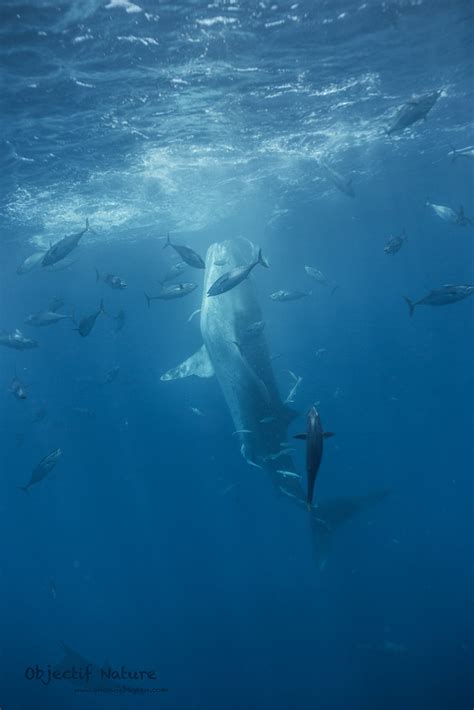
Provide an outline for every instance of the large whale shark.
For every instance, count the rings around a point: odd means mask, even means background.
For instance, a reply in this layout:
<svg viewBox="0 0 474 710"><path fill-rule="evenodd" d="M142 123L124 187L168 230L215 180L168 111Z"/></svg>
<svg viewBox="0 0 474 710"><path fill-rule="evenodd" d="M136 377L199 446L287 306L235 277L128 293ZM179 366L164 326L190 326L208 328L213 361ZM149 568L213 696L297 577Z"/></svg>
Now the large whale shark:
<svg viewBox="0 0 474 710"><path fill-rule="evenodd" d="M214 243L209 247L206 257L200 327L203 344L196 353L162 375L161 380L168 381L191 376L208 377L216 376L240 439L241 452L247 462L266 469L275 488L281 496L300 504L306 511L305 492L298 477L284 476L280 472L295 470L291 457L281 449L281 443L286 441L288 425L299 415L282 401L276 383L264 329L252 327L263 319L252 277L247 278L234 289L214 297L206 296L210 286L226 271L253 261L257 250L249 241L239 239ZM387 491L380 491L366 496L336 499L312 507L309 512L313 536L321 553L327 548L328 533L353 516L359 510L384 497Z"/></svg>

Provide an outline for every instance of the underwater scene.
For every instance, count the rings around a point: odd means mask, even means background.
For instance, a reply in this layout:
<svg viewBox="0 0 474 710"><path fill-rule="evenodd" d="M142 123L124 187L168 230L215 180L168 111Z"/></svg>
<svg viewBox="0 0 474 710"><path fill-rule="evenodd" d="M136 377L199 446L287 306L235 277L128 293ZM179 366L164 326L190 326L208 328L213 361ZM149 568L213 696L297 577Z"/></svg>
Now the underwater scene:
<svg viewBox="0 0 474 710"><path fill-rule="evenodd" d="M11 710L97 708L199 710L470 710L474 705L473 471L474 467L474 5L468 0L3 0L0 6L1 99L0 104L0 609L0 709Z"/></svg>

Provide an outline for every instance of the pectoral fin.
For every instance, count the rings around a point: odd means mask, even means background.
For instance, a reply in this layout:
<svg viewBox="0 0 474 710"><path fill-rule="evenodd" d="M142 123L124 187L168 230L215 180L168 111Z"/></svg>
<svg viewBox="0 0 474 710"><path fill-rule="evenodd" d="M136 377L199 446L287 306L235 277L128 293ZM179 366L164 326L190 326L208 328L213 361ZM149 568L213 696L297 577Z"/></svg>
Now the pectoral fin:
<svg viewBox="0 0 474 710"><path fill-rule="evenodd" d="M329 438L334 436L336 434L333 432L328 431L323 433L323 438Z"/></svg>
<svg viewBox="0 0 474 710"><path fill-rule="evenodd" d="M307 434L305 433L300 433L293 436L294 439L306 440L307 438Z"/></svg>
<svg viewBox="0 0 474 710"><path fill-rule="evenodd" d="M176 367L169 370L160 377L160 381L166 381L184 378L193 375L202 378L211 378L214 374L214 369L206 348L204 344L195 354L194 354Z"/></svg>

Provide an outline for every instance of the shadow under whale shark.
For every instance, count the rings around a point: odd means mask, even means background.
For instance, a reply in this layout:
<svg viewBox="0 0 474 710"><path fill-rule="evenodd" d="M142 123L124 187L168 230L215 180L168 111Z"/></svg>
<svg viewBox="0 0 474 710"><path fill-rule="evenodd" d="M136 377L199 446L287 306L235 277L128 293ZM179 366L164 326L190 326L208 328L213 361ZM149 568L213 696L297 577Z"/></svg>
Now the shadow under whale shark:
<svg viewBox="0 0 474 710"><path fill-rule="evenodd" d="M227 240L211 245L207 251L200 325L203 345L194 355L162 375L160 380L167 381L191 376L208 377L216 376L240 439L241 452L247 463L266 470L278 494L303 507L310 520L310 525L316 558L320 567L324 567L332 531L354 516L359 511L381 500L388 494L388 490L380 490L364 496L336 498L318 504L307 511L304 491L299 478L284 476L278 471L294 471L294 463L289 455L281 452L281 442L286 441L288 426L299 414L282 402L273 371L270 354L263 328L256 329L252 327L263 319L255 288L251 278L247 278L230 291L214 297L207 297L208 290L219 277L235 267L250 264L255 257L255 248L248 240Z"/></svg>

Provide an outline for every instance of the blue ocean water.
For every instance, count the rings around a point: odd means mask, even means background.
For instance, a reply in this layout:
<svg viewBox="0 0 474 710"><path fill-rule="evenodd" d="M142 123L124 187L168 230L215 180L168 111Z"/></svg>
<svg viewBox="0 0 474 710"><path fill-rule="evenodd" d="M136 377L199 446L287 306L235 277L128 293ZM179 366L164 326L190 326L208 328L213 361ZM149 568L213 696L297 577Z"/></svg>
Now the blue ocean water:
<svg viewBox="0 0 474 710"><path fill-rule="evenodd" d="M451 153L473 145L473 3L442 0L182 1L72 0L68 2L3 0L1 10L0 330L37 339L40 347L24 350L0 347L0 478L1 584L0 703L1 710L88 708L268 709L441 710L473 706L473 299L439 307L417 306L411 319L404 297L417 301L444 284L473 284L473 226L446 222L426 201L474 217L472 156ZM205 257L209 245L226 240L248 240L262 248L271 268L256 267L250 278L265 323L264 334L282 401L293 385L292 372L302 379L291 405L296 417L287 430L292 462L305 488L305 445L291 437L306 428L306 412L315 402L325 427L336 435L327 441L315 488L316 514L327 521L316 535L314 514L278 486L260 458L248 464L217 378L159 379L202 346L199 315L188 321L203 299L203 272L189 267L177 280L199 284L193 293L175 300L146 303L144 292L159 295L164 273L180 258L163 244L167 232ZM86 226L91 223L76 249L53 269L20 267L27 258ZM418 95L442 92L425 119L390 137L386 131L400 107ZM118 669L154 670L156 680L116 682L100 694L99 667ZM95 677L86 684L59 677L44 685L35 670L82 668L91 663ZM54 297L65 301L59 312L73 317L47 327L24 324L28 315L47 310ZM63 455L48 477L23 492L37 463L58 447ZM72 323L97 311L102 298L105 307L89 336L81 338ZM284 288L312 293L294 302L272 301L269 295ZM338 189L325 164L352 183L355 198ZM389 237L405 232L406 240L395 255L383 252ZM114 291L95 274L121 276L128 288ZM305 264L320 270L328 283L319 283L304 272ZM26 400L10 391L14 375L25 385Z"/></svg>

